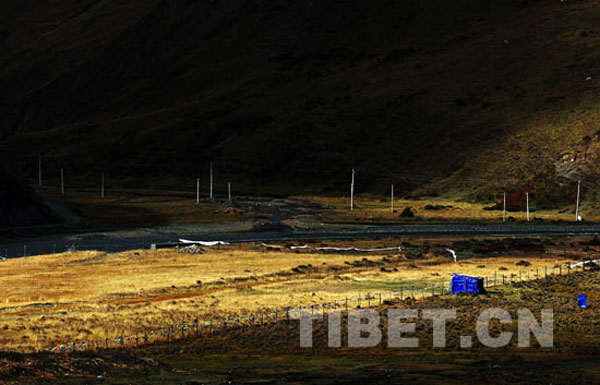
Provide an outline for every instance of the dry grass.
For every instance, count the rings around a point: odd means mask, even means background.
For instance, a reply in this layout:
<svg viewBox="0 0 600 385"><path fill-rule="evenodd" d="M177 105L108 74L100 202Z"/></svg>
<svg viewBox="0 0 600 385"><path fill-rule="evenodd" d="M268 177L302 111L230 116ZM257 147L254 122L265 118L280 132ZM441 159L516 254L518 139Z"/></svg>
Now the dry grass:
<svg viewBox="0 0 600 385"><path fill-rule="evenodd" d="M0 341L4 348L28 351L74 340L100 340L121 335L132 335L143 329L188 323L195 319L204 320L238 314L255 314L268 309L328 302L346 297L355 298L359 295L385 293L402 288L446 285L451 273L456 272L492 277L502 266L509 269L501 273L519 272L515 257L503 256L452 263L447 256L425 255L419 260L408 259L403 255L355 255L279 252L266 252L250 246L237 246L210 251L205 254L183 254L174 250L140 251L109 254L98 252L82 252L8 260L0 265L0 284L5 288L1 294L0 326L3 330ZM536 268L552 267L565 261L564 257L528 258L530 275L531 280ZM379 241L371 246L383 245L385 241ZM300 264L306 267L294 271Z"/></svg>
<svg viewBox="0 0 600 385"><path fill-rule="evenodd" d="M502 222L502 210L483 210L493 205L491 204L463 202L445 198L429 198L416 200L402 199L395 199L394 206L396 212L391 213L390 198L378 198L370 196L355 196L355 209L350 212L349 207L350 201L348 197L304 196L297 198L325 205L331 208L322 213L322 221L332 223L395 223L414 222L416 218L400 218L400 213L409 206L417 218L431 222L458 221L491 221ZM530 220L535 218L544 220L574 221L574 214L557 210L542 210L540 211L530 212ZM507 212L507 217L512 217L517 221L527 221L526 212ZM596 215L586 215L586 221L599 221L600 217ZM446 208L434 210L426 209L425 206L446 206Z"/></svg>
<svg viewBox="0 0 600 385"><path fill-rule="evenodd" d="M57 193L46 192L46 196L59 200L64 200L75 206L84 218L92 219L97 222L110 224L119 223L180 223L230 221L236 221L253 216L243 210L231 207L226 207L217 203L203 200L197 205L193 193L166 191L123 190L119 189L107 192L105 198L101 198L97 192L78 192L68 191L67 196L62 196Z"/></svg>

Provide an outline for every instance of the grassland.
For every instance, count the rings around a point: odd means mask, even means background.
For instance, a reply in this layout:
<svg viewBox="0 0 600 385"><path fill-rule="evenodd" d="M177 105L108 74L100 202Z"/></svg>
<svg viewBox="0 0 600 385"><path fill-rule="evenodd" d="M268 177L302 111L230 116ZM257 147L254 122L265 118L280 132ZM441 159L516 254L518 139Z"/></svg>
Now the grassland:
<svg viewBox="0 0 600 385"><path fill-rule="evenodd" d="M449 308L457 310L457 318L447 324L447 347L443 349L432 349L431 321L416 319L416 336L420 342L419 348L403 349L387 348L385 341L377 347L366 349L331 349L326 347L327 336L326 323L316 322L314 330L314 349L298 349L298 328L295 323L290 327L284 323L270 325L267 329L243 330L196 342L192 340L178 346L178 354L166 353L160 357L190 379L217 382L221 380L244 383L278 381L285 383L331 384L336 383L378 383L477 384L483 383L498 384L596 383L600 374L600 330L594 311L577 309L575 301L577 292L585 292L594 303L600 299L598 287L600 272L575 272L566 276L556 276L494 289L488 296L473 296L431 297L418 302L396 300L378 308L383 315L380 327L385 330L386 320L385 311L390 308L434 309ZM527 308L539 317L540 309L554 309L554 348L540 348L535 341L530 348L517 348L515 337L507 347L500 349L487 348L476 342L472 348L466 349L459 348L459 336L474 334L476 320L481 311L493 307L505 309L514 317L518 308ZM492 334L501 330L516 333L516 322L506 326L492 325ZM160 346L151 348L144 353L150 356L166 349Z"/></svg>
<svg viewBox="0 0 600 385"><path fill-rule="evenodd" d="M369 195L355 197L355 206L353 211L349 210L350 197L332 196L310 196L296 197L300 199L319 204L329 208L321 213L321 221L328 223L364 223L379 224L412 223L420 221L433 222L479 221L500 222L504 219L502 210L491 210L487 209L495 204L491 202L483 203L467 202L463 200L450 198L394 199L394 213L391 209L391 199ZM574 221L575 204L573 207L565 207L561 209L530 211L530 221ZM511 211L506 213L508 222L517 221L522 222L527 221L527 211ZM595 211L590 212L580 211L587 221L598 221L600 217ZM416 217L406 218L400 217L400 213L409 206Z"/></svg>
<svg viewBox="0 0 600 385"><path fill-rule="evenodd" d="M383 315L380 327L385 330L387 308L439 309L456 309L457 317L446 325L447 347L431 349L431 321L417 318L415 336L421 341L418 348L395 349L386 347L385 333L383 343L373 348L346 348L332 349L326 347L327 331L326 322L315 321L313 337L315 346L312 350L298 348L298 325L294 320L288 323L285 319L262 326L238 326L209 335L129 348L125 352L117 349L66 354L0 354L0 383L63 384L171 384L175 383L298 384L416 383L439 384L549 384L596 383L600 375L600 331L595 310L577 309L575 298L578 293L586 293L593 307L599 300L600 273L596 270L549 277L491 289L486 296L435 296L418 300L394 298L375 308ZM475 339L472 348L459 348L459 336L474 335L476 320L481 311L492 307L506 309L515 321L516 309L529 308L537 317L541 309L554 309L554 348L540 348L535 341L530 348L517 348L515 336L507 347L500 349L485 348ZM516 332L517 322L506 325L491 324L491 333L502 331ZM345 331L341 340L346 340Z"/></svg>
<svg viewBox="0 0 600 385"><path fill-rule="evenodd" d="M156 188L149 190L126 188L113 188L105 193L105 198L101 197L99 191L93 191L89 189L75 188L63 196L58 192L49 189L43 193L44 197L50 199L61 202L86 221L101 225L135 224L178 223L229 221L254 218L252 214L227 204L222 204L204 198L197 203L195 195L191 192L173 191L167 191Z"/></svg>
<svg viewBox="0 0 600 385"><path fill-rule="evenodd" d="M472 222L474 221L502 223L502 210L490 209L497 202L491 201L483 203L468 202L458 197L424 197L420 199L394 199L394 212L391 211L390 198L368 194L356 196L354 211L349 210L349 198L344 196L322 195L300 195L278 198L276 204L262 201L260 197L236 196L231 203L224 200L212 201L204 198L197 204L193 193L166 189L113 188L107 193L105 198L101 198L98 192L87 189L77 189L69 191L63 196L50 189L43 192L44 197L53 201L70 213L63 221L71 223L73 217L82 223L93 226L108 227L137 225L226 222L233 224L244 220L247 227L262 222L270 222L275 217L284 225L294 228L312 227L318 222L329 224L379 224ZM558 209L532 210L529 217L532 222L549 221L574 221L575 204ZM580 213L585 220L595 222L600 220L600 211L588 206L581 206ZM527 221L527 212L523 211L507 211L507 223ZM410 208L415 217L407 218L400 215L405 208Z"/></svg>
<svg viewBox="0 0 600 385"><path fill-rule="evenodd" d="M568 262L581 259L595 251L589 248L585 255L578 251L568 252L562 247L541 250L535 242L532 250L505 250L510 240L501 245L480 243L468 240L447 242L465 250L468 245L484 247L455 264L443 248L443 244L417 240L403 243L404 251L369 254L334 254L310 252L268 251L261 247L249 245L231 246L208 250L205 254L190 254L172 250L143 250L112 254L100 252L77 252L8 260L0 264L0 284L5 288L0 295L0 326L3 330L0 343L5 349L24 351L36 350L71 341L96 341L130 335L161 327L240 315L258 314L276 309L338 301L347 297L356 304L356 299L381 293L384 299L401 290L407 295L422 297L430 295L429 291L419 292L411 289L435 286L446 287L451 274L457 272L489 277L505 275L507 280L524 280L537 278ZM358 246L397 246L398 240L352 242ZM515 265L524 258L530 266ZM328 245L348 245L338 242L327 242Z"/></svg>

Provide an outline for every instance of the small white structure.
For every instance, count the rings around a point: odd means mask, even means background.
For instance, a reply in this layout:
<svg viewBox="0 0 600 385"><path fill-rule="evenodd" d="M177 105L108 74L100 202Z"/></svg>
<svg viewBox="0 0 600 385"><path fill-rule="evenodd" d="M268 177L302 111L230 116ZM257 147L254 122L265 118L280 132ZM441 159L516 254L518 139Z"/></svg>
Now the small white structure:
<svg viewBox="0 0 600 385"><path fill-rule="evenodd" d="M446 249L446 251L450 252L452 254L455 264L457 261L457 256L454 250L450 249Z"/></svg>
<svg viewBox="0 0 600 385"><path fill-rule="evenodd" d="M179 242L183 244L195 244L208 247L222 245L230 245L230 243L229 242L219 241L195 241L191 240L179 239Z"/></svg>

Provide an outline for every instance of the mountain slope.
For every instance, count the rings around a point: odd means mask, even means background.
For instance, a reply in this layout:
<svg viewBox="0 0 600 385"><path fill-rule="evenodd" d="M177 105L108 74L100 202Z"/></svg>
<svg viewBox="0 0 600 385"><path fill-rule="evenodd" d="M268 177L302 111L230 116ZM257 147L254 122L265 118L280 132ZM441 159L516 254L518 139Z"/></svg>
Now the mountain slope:
<svg viewBox="0 0 600 385"><path fill-rule="evenodd" d="M3 182L0 186L0 219L0 230L24 226L57 224L59 221L49 208L26 186L9 172L0 166L0 178Z"/></svg>
<svg viewBox="0 0 600 385"><path fill-rule="evenodd" d="M50 168L65 167L82 182L95 180L101 169L123 181L139 181L150 175L169 180L192 180L213 159L221 180L227 179L248 189L256 185L289 190L345 191L351 167L358 168L359 191L384 192L392 182L400 192L449 193L488 199L502 189L546 187L558 203L563 197L554 163L566 152L575 152L586 136L594 136L598 93L600 33L596 26L600 11L596 0L561 2L546 0L383 1L376 3L354 0L319 2L225 0L220 2L115 0L91 1L54 0L50 3L7 1L0 34L0 107L5 117L0 123L1 133L18 168L33 176L36 156L42 151Z"/></svg>

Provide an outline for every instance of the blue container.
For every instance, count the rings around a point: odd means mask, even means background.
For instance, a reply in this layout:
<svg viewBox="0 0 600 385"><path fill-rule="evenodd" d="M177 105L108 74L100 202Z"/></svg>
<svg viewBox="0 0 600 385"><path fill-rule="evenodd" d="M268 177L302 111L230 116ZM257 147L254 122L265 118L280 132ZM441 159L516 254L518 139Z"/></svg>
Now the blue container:
<svg viewBox="0 0 600 385"><path fill-rule="evenodd" d="M587 307L587 297L585 294L582 294L578 295L578 307L581 308L586 309Z"/></svg>
<svg viewBox="0 0 600 385"><path fill-rule="evenodd" d="M451 285L451 290L452 294L455 294L463 292L481 294L485 293L484 279L479 277L474 277L466 275L459 275L455 274L452 278Z"/></svg>

